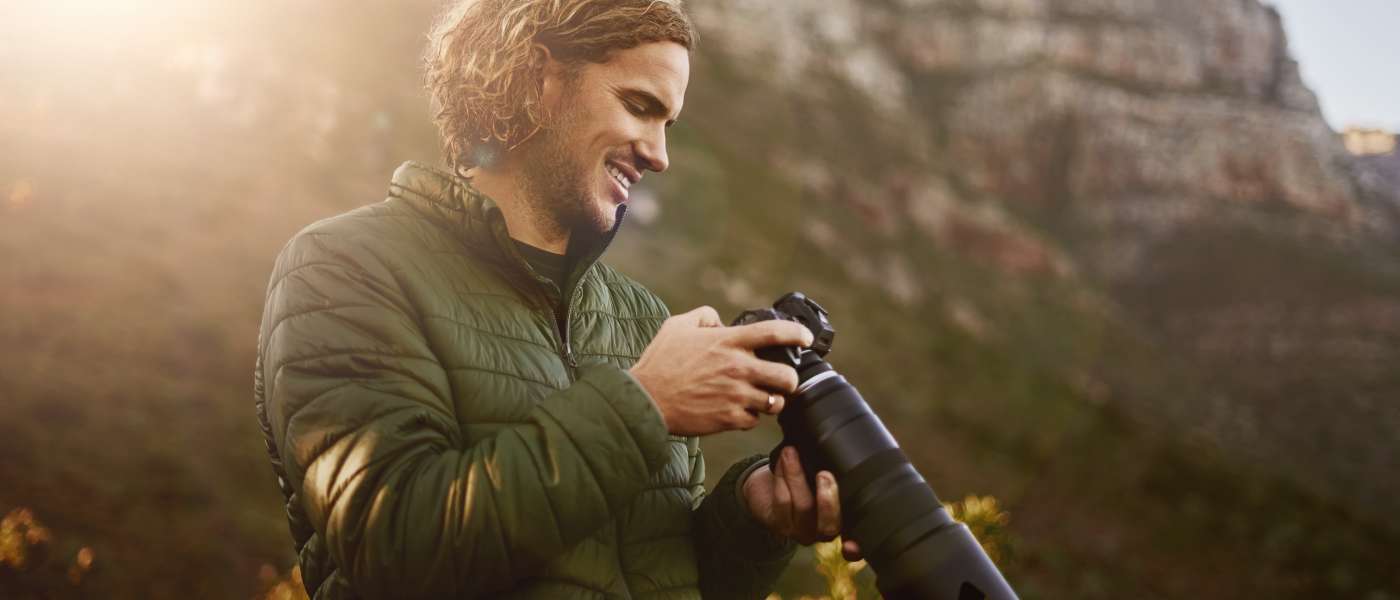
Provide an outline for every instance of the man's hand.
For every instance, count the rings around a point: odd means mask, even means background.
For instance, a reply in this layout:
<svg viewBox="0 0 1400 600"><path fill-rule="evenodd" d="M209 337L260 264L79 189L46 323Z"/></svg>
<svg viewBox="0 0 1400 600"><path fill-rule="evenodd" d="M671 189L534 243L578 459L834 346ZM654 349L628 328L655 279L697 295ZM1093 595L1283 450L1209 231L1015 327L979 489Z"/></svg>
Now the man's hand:
<svg viewBox="0 0 1400 600"><path fill-rule="evenodd" d="M814 495L805 478L798 454L791 446L783 448L777 465L769 465L753 471L743 485L743 493L750 513L771 531L805 545L820 541L829 541L839 536L841 520L839 494L834 476L828 471L820 471L817 476L817 489ZM854 540L844 540L842 546L843 557L852 562L862 559L860 548Z"/></svg>
<svg viewBox="0 0 1400 600"><path fill-rule="evenodd" d="M734 429L749 429L757 425L759 414L777 414L783 408L783 395L795 390L799 378L793 368L757 358L753 350L771 346L809 346L812 341L812 332L795 322L773 320L726 328L714 309L706 306L667 319L630 372L653 398L669 431L677 435L706 435ZM769 395L775 395L771 407Z"/></svg>

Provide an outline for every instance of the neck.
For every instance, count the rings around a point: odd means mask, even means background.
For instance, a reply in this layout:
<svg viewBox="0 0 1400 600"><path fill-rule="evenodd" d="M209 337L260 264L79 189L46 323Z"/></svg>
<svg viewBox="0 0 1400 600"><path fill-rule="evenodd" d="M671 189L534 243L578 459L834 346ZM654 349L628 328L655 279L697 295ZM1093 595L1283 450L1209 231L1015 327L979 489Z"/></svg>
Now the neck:
<svg viewBox="0 0 1400 600"><path fill-rule="evenodd" d="M502 213L509 233L513 239L556 254L564 254L568 247L570 231L560 225L530 197L523 183L523 177L517 166L507 163L491 169L479 167L469 170L472 186L495 202Z"/></svg>

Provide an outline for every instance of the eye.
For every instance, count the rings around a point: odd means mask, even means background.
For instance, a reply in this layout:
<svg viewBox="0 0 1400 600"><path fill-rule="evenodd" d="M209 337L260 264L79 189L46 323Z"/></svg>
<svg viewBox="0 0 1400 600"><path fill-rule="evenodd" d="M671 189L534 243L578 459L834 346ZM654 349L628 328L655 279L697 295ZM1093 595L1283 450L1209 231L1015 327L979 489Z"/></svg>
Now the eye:
<svg viewBox="0 0 1400 600"><path fill-rule="evenodd" d="M646 112L646 108L637 102L631 101L624 101L625 106L630 113L640 116Z"/></svg>

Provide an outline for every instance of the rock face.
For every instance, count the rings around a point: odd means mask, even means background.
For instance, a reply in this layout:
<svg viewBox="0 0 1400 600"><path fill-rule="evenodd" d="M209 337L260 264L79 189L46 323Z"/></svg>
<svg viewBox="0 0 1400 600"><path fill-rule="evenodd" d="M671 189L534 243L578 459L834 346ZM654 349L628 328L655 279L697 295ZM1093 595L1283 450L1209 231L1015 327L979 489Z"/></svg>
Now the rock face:
<svg viewBox="0 0 1400 600"><path fill-rule="evenodd" d="M1077 278L1104 292L1116 315L1181 366L1191 390L1166 403L1143 400L1145 382L1115 381L1113 395L1143 420L1203 437L1247 461L1286 465L1289 478L1376 516L1400 498L1399 461L1387 443L1400 428L1394 367L1400 359L1400 294L1393 265L1400 201L1376 169L1355 163L1323 121L1314 94L1302 84L1276 11L1256 0L801 0L777 3L748 0L711 0L691 7L702 28L702 76L744 82L718 97L691 105L722 104L725 112L706 121L736 131L788 131L750 149L810 195L852 207L880 235L865 245L842 237L840 258L873 284L885 280L880 251L908 226L933 247L1018 277ZM909 303L941 298L935 276L899 276L891 293ZM844 146L851 152L811 157L803 148ZM818 246L838 239L819 223L811 240ZM895 263L891 273L920 273L926 265Z"/></svg>
<svg viewBox="0 0 1400 600"><path fill-rule="evenodd" d="M1357 174L1362 187L1373 195L1389 201L1400 206L1400 148L1385 154L1380 154L1360 156L1356 158L1358 165Z"/></svg>
<svg viewBox="0 0 1400 600"><path fill-rule="evenodd" d="M1395 598L1400 592L1392 557L1400 533L1386 537L1374 523L1394 525L1400 305L1394 233L1400 186L1394 155L1352 160L1325 127L1289 56L1274 13L1251 0L689 0L702 31L681 126L669 130L671 170L634 186L627 226L606 259L662 294L676 311L712 303L726 316L802 289L829 308L839 333L832 362L860 388L946 501L966 494L993 495L1010 511L1008 576L1025 598ZM10 3L0 14L0 289L0 511L27 505L108 560L83 585L111 597L175 598L267 595L251 574L289 561L285 521L247 398L268 269L282 244L305 224L383 198L386 179L402 159L436 160L439 144L420 87L417 55L438 0L250 2L194 0L153 10L55 10L53 2ZM713 480L734 457L772 447L772 420L754 431L705 438ZM1290 478L1286 485L1238 467L1254 463ZM1207 441L1226 452L1205 454L1173 443ZM784 597L824 593L793 584Z"/></svg>

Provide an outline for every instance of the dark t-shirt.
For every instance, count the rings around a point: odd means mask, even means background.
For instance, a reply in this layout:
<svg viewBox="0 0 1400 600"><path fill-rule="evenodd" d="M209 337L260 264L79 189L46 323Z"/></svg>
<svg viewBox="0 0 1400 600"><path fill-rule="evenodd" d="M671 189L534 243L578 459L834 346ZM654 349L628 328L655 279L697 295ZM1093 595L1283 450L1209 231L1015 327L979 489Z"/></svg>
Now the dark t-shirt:
<svg viewBox="0 0 1400 600"><path fill-rule="evenodd" d="M552 281L563 294L565 286L568 269L568 256L547 251L519 241L515 241L518 250L522 256L537 273Z"/></svg>
<svg viewBox="0 0 1400 600"><path fill-rule="evenodd" d="M570 257L566 255L556 254L516 240L515 243L520 254L538 274L552 281L560 291L560 303L568 302L567 298L563 297L566 292L565 287L570 265ZM561 332L564 326L562 321L565 311L563 306L556 306L554 313Z"/></svg>

